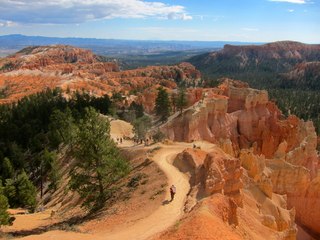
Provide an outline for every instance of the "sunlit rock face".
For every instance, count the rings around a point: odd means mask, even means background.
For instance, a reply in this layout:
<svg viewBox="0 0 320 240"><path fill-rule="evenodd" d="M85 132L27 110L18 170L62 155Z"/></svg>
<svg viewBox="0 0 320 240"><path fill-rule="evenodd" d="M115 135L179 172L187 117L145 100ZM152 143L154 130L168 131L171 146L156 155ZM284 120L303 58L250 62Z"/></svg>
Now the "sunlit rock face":
<svg viewBox="0 0 320 240"><path fill-rule="evenodd" d="M319 160L316 149L318 140L312 122L305 122L294 116L289 116L286 120L275 104L269 101L267 92L249 88L247 84L227 79L216 89L207 89L203 91L204 98L174 117L171 121L164 125L162 129L171 140L192 142L194 140L205 140L216 144L233 157L239 158L249 177L253 179L256 186L271 200L274 193L287 195L287 203L289 208L295 208L297 222L320 234L320 212L318 208L320 199L319 194L320 190L319 179ZM207 169L209 175L213 177L207 181L207 192L220 192L224 183L223 175L215 166L216 162ZM271 221L266 218L266 224Z"/></svg>

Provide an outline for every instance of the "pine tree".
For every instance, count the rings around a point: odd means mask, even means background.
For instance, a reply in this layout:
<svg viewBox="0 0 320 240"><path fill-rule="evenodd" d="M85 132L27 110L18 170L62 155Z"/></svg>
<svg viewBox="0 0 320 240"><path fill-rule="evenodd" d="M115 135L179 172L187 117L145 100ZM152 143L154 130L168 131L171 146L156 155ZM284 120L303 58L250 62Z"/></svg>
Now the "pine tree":
<svg viewBox="0 0 320 240"><path fill-rule="evenodd" d="M186 89L184 87L180 87L177 95L176 105L180 112L181 114L182 112L184 107L186 107L188 103L186 95Z"/></svg>
<svg viewBox="0 0 320 240"><path fill-rule="evenodd" d="M4 158L2 163L1 174L3 180L5 181L5 179L13 178L14 174L14 169L9 158Z"/></svg>
<svg viewBox="0 0 320 240"><path fill-rule="evenodd" d="M29 179L26 173L23 171L17 178L15 182L16 190L16 198L18 202L18 206L26 207L28 209L33 213L35 209L37 204L36 197L36 188Z"/></svg>
<svg viewBox="0 0 320 240"><path fill-rule="evenodd" d="M156 115L160 116L162 121L165 121L168 117L170 114L170 103L168 94L166 90L162 87L161 87L159 88L158 89L158 94L155 103L155 109Z"/></svg>
<svg viewBox="0 0 320 240"><path fill-rule="evenodd" d="M146 135L146 134L150 128L152 124L150 117L146 116L143 116L143 117L136 119L133 124L134 128L133 129L134 132L136 137L139 139L144 139Z"/></svg>
<svg viewBox="0 0 320 240"><path fill-rule="evenodd" d="M50 187L51 189L55 189L57 186L59 179L59 171L57 167L57 156L55 152L51 152L46 149L48 148L45 148L42 153L41 153L39 158L40 162L40 195L42 199L43 193L43 187L44 183L48 178L50 182L51 180Z"/></svg>
<svg viewBox="0 0 320 240"><path fill-rule="evenodd" d="M2 224L3 225L9 225L10 223L10 219L9 215L7 211L8 207L9 207L8 200L4 195L3 190L2 183L0 180L0 228Z"/></svg>
<svg viewBox="0 0 320 240"><path fill-rule="evenodd" d="M103 206L106 200L112 196L114 188L113 184L126 174L129 168L127 163L120 155L119 151L110 136L110 124L108 120L102 117L92 108L86 108L84 119L81 120L79 124L79 130L76 139L73 143L71 154L76 160L75 166L70 173L71 177L70 184L70 188L78 192L84 201L83 207L84 206L91 210L96 210Z"/></svg>
<svg viewBox="0 0 320 240"><path fill-rule="evenodd" d="M158 94L155 103L155 109L156 115L160 116L161 121L166 121L170 115L171 108L169 98L169 96L166 90L162 87L161 87L159 88L158 89Z"/></svg>
<svg viewBox="0 0 320 240"><path fill-rule="evenodd" d="M17 179L7 179L5 185L4 192L9 201L11 207L24 207L28 209L32 212L35 210L37 204L36 197L36 188L29 179L27 175L23 170L16 178Z"/></svg>
<svg viewBox="0 0 320 240"><path fill-rule="evenodd" d="M53 142L57 145L62 142L66 144L70 143L74 136L76 129L74 122L74 119L71 112L70 108L65 108L67 109L63 112L59 110L54 110L50 117L50 125L49 125L51 140Z"/></svg>

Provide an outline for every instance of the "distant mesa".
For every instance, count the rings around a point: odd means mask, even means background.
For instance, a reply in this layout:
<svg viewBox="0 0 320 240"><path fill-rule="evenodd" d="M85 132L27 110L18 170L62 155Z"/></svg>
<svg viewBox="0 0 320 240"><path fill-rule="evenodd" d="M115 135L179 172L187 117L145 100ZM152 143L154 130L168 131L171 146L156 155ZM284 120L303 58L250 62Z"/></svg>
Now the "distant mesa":
<svg viewBox="0 0 320 240"><path fill-rule="evenodd" d="M194 66L208 74L218 74L228 76L233 73L239 74L240 71L251 72L259 72L259 73L268 71L276 73L282 73L291 70L297 64L303 62L320 61L320 44L305 44L297 42L287 41L282 41L260 45L249 45L245 46L225 45L222 50L204 54L191 58L190 61Z"/></svg>

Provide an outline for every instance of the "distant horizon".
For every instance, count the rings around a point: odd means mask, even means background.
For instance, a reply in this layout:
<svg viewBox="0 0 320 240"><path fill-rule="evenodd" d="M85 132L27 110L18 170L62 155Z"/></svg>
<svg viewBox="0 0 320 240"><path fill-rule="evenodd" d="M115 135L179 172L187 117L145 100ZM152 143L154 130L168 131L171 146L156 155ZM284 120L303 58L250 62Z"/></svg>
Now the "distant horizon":
<svg viewBox="0 0 320 240"><path fill-rule="evenodd" d="M70 38L84 38L130 40L165 41L202 41L257 42L261 43L281 41L295 41L311 44L320 43L320 2L316 0L228 0L221 1L203 0L81 0L49 0L45 1L29 0L12 1L8 0L0 0L0 35L17 34L36 36Z"/></svg>
<svg viewBox="0 0 320 240"><path fill-rule="evenodd" d="M130 39L112 38L82 37L78 37L68 36L64 37L58 36L53 36L33 35L29 35L17 33L14 33L10 34L6 34L0 35L0 37L11 36L17 36L41 38L47 38L68 39L83 39L100 40L121 41L142 41L140 42L146 41L153 42L151 41L158 42L189 42L198 43L196 42L203 43L216 43L220 42L225 43L225 42L230 43L241 43L248 44L261 45L270 43L281 42L296 42L306 44L310 44L315 45L320 44L320 42L308 43L310 42L303 42L295 40L288 40L288 39L269 42L253 42L247 41L227 40L182 40L184 39L178 40L173 40L167 39L169 40L157 39Z"/></svg>
<svg viewBox="0 0 320 240"><path fill-rule="evenodd" d="M247 41L227 40L187 40L183 39L179 40L169 39L166 40L162 39L138 39L140 38L135 39L115 38L110 38L90 37L86 37L66 36L56 36L52 35L48 36L42 35L30 35L17 33L13 33L11 34L0 34L0 37L9 36L18 36L31 37L48 38L69 39L83 39L102 40L106 40L127 41L146 41L167 42L229 42L250 43L255 43L262 44L271 43L269 42L253 42ZM274 42L288 41L297 42L299 41L289 40L281 40L280 41L276 41Z"/></svg>

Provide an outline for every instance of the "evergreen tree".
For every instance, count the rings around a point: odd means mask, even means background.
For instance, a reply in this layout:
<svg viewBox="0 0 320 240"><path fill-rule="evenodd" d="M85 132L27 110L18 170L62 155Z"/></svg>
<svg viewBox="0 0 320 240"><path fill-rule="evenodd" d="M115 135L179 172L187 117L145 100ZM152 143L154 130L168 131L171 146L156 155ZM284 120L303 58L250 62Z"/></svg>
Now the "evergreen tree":
<svg viewBox="0 0 320 240"><path fill-rule="evenodd" d="M43 186L45 181L49 178L49 181L51 181L50 186L50 188L56 189L59 179L59 171L57 168L57 157L55 153L56 152L50 152L45 148L41 154L39 158L40 158L40 165L39 169L40 173L40 195L42 199L43 193Z"/></svg>
<svg viewBox="0 0 320 240"><path fill-rule="evenodd" d="M1 174L3 180L5 181L5 179L13 178L14 174L14 169L9 158L4 158L2 163Z"/></svg>
<svg viewBox="0 0 320 240"><path fill-rule="evenodd" d="M4 192L6 196L9 200L10 206L15 207L24 207L28 209L32 212L35 210L37 202L36 199L36 189L35 187L29 179L25 171L21 171L23 172L17 176L16 179L7 179L5 185Z"/></svg>
<svg viewBox="0 0 320 240"><path fill-rule="evenodd" d="M136 137L139 139L144 139L146 135L146 134L150 128L152 124L150 117L146 116L143 116L143 117L136 119L133 124L134 128L133 129L134 132Z"/></svg>
<svg viewBox="0 0 320 240"><path fill-rule="evenodd" d="M161 87L159 88L158 89L158 94L155 103L155 109L156 115L160 116L161 121L166 121L170 115L171 108L170 105L169 96L166 90L162 87Z"/></svg>
<svg viewBox="0 0 320 240"><path fill-rule="evenodd" d="M9 148L10 154L10 158L13 164L15 169L23 169L25 166L26 164L25 157L26 159L25 154L22 147L21 147L14 142L13 142Z"/></svg>
<svg viewBox="0 0 320 240"><path fill-rule="evenodd" d="M126 174L129 168L127 162L121 158L119 151L110 136L110 124L108 120L102 117L92 108L86 108L84 119L81 120L79 124L79 130L76 139L72 145L72 149L71 154L76 160L75 166L70 173L71 177L70 184L70 188L77 191L84 200L83 206L87 207L88 209L95 210L103 206L106 200L112 196L114 187L113 184Z"/></svg>
<svg viewBox="0 0 320 240"><path fill-rule="evenodd" d="M176 105L180 112L181 114L182 112L184 107L186 107L188 103L186 95L186 89L184 87L180 87L177 95Z"/></svg>
<svg viewBox="0 0 320 240"><path fill-rule="evenodd" d="M36 189L35 187L29 179L26 173L23 171L17 178L15 182L16 190L16 199L19 204L16 205L24 207L28 209L33 213L35 209L37 204L36 197Z"/></svg>
<svg viewBox="0 0 320 240"><path fill-rule="evenodd" d="M0 228L2 224L3 225L9 225L10 223L10 219L9 215L7 211L8 207L9 207L8 200L4 194L3 191L2 183L0 180Z"/></svg>
<svg viewBox="0 0 320 240"><path fill-rule="evenodd" d="M50 117L50 123L49 128L51 137L51 141L55 143L56 144L63 142L66 144L70 143L74 136L76 129L74 122L74 119L71 112L70 108L65 108L67 109L63 112L59 110L54 110Z"/></svg>
<svg viewBox="0 0 320 240"><path fill-rule="evenodd" d="M51 171L49 172L48 179L50 181L49 188L51 190L57 190L58 185L59 186L61 178L61 174L57 158L55 158L51 163Z"/></svg>
<svg viewBox="0 0 320 240"><path fill-rule="evenodd" d="M137 104L137 103L133 101L130 105L129 110L134 110L134 112L136 116L136 118L139 118L143 116L144 114L144 109L142 104Z"/></svg>

